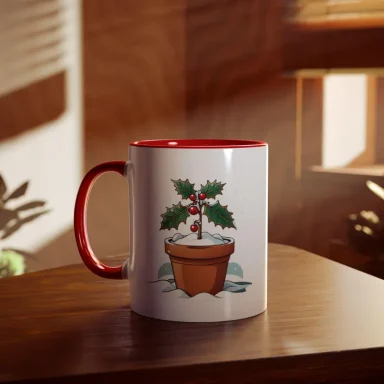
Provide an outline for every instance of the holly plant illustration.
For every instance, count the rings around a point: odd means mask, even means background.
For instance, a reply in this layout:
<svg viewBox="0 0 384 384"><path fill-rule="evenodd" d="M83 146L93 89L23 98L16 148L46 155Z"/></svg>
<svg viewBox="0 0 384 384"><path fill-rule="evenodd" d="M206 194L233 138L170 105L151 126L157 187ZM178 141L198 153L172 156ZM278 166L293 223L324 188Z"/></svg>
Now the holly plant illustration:
<svg viewBox="0 0 384 384"><path fill-rule="evenodd" d="M191 232L198 232L198 239L202 239L202 218L204 214L207 218L208 222L212 222L217 226L224 228L236 228L234 224L233 213L229 212L226 206L221 205L219 201L209 203L206 199L215 199L217 195L221 194L225 184L221 183L216 180L212 182L208 182L197 191L188 179L184 181L180 180L171 180L174 184L176 191L184 200L188 199L190 202L183 206L180 201L177 205L173 204L171 208L166 208L166 212L161 215L162 219L160 230L165 229L169 230L173 228L177 229L181 223L186 223L189 216L197 216L190 228Z"/></svg>

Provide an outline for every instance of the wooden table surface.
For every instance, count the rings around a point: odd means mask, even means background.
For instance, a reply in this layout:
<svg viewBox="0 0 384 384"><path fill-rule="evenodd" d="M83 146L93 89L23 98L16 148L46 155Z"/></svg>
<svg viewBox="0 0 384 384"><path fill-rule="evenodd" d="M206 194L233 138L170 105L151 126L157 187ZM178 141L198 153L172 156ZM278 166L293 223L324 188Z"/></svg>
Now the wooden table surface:
<svg viewBox="0 0 384 384"><path fill-rule="evenodd" d="M306 383L310 382L365 383L384 382L384 281L293 247L269 244L269 277L268 310L263 314L250 319L224 323L176 323L144 318L131 312L129 308L129 284L125 281L109 281L94 276L81 264L0 280L0 383L27 380L50 383L81 383L88 379L95 383L128 383L141 379L151 383Z"/></svg>

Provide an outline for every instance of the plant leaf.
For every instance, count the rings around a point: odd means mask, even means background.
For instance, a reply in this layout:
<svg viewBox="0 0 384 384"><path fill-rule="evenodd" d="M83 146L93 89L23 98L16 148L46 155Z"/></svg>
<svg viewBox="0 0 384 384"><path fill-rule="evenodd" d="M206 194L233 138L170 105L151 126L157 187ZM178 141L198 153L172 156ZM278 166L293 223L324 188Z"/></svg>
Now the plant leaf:
<svg viewBox="0 0 384 384"><path fill-rule="evenodd" d="M184 206L179 203L177 205L173 205L171 208L167 208L167 211L163 214L161 215L163 219L161 223L161 227L160 230L163 229L169 229L173 228L178 229L179 225L182 223L186 223L187 218L189 217L188 206Z"/></svg>
<svg viewBox="0 0 384 384"><path fill-rule="evenodd" d="M168 262L166 263L165 263L159 268L158 273L158 277L159 279L165 276L172 275L173 275L172 263Z"/></svg>
<svg viewBox="0 0 384 384"><path fill-rule="evenodd" d="M28 186L29 182L28 181L24 183L15 190L7 197L5 201L9 201L9 200L18 198L22 196L26 193Z"/></svg>
<svg viewBox="0 0 384 384"><path fill-rule="evenodd" d="M187 199L191 196L190 195L197 193L196 192L194 189L194 184L191 184L188 179L184 181L183 182L180 178L179 180L171 180L174 184L175 185L175 189L179 195L180 195L184 198L182 199Z"/></svg>
<svg viewBox="0 0 384 384"><path fill-rule="evenodd" d="M211 182L207 180L207 184L203 186L202 184L201 187L201 193L205 193L206 194L206 198L215 198L217 194L222 194L222 191L225 184L216 181Z"/></svg>
<svg viewBox="0 0 384 384"><path fill-rule="evenodd" d="M218 200L217 202L212 205L207 204L204 206L204 210L203 214L207 216L209 222L213 222L217 226L221 226L223 229L227 227L230 228L236 228L234 224L234 220L232 216L232 213L228 211L227 206L222 206Z"/></svg>
<svg viewBox="0 0 384 384"><path fill-rule="evenodd" d="M13 220L18 219L18 213L15 211L10 210L6 209L0 209L0 230L2 230L6 227L9 222Z"/></svg>
<svg viewBox="0 0 384 384"><path fill-rule="evenodd" d="M47 203L44 201L34 201L22 205L16 208L15 211L18 212L23 211L40 207L44 206Z"/></svg>
<svg viewBox="0 0 384 384"><path fill-rule="evenodd" d="M4 200L2 199L7 190L6 184L5 181L1 175L0 176L0 200Z"/></svg>
<svg viewBox="0 0 384 384"><path fill-rule="evenodd" d="M30 222L47 213L51 211L50 210L46 210L41 212L33 214L29 216L22 219L20 219L14 224L5 228L3 234L1 238L2 239L8 238L10 236L18 230L25 224Z"/></svg>
<svg viewBox="0 0 384 384"><path fill-rule="evenodd" d="M2 256L0 260L0 277L14 276L23 274L26 270L25 260L23 256L13 251L3 251Z"/></svg>

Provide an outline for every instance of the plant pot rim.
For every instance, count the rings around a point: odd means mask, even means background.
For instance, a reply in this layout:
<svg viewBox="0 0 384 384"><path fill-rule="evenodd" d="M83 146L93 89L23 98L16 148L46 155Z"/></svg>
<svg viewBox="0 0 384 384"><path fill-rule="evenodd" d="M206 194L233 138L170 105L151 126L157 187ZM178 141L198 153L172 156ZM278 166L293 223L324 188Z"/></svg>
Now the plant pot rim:
<svg viewBox="0 0 384 384"><path fill-rule="evenodd" d="M221 247L227 245L233 244L234 243L234 239L230 237L228 237L222 236L222 240L223 238L226 242L224 244L204 245L195 245L197 246L191 245L187 245L174 243L170 240L172 240L172 237L169 237L165 239L165 242L170 245L178 247L191 248L198 248L196 249L206 248Z"/></svg>
<svg viewBox="0 0 384 384"><path fill-rule="evenodd" d="M171 242L172 237L170 237L165 239L165 250L168 255L188 259L207 259L220 258L224 256L228 256L234 253L234 247L235 239L228 237L223 237L224 240L228 240L226 243L222 244L206 245L196 246L177 244Z"/></svg>

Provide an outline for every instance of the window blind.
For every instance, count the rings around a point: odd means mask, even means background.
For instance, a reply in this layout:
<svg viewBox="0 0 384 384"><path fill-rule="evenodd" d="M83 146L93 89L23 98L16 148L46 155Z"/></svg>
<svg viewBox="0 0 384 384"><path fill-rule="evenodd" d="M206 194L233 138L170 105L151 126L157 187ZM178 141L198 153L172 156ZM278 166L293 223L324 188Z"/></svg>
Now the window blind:
<svg viewBox="0 0 384 384"><path fill-rule="evenodd" d="M55 75L65 70L66 35L70 29L68 3L64 0L0 0L0 96L4 95Z"/></svg>
<svg viewBox="0 0 384 384"><path fill-rule="evenodd" d="M342 21L358 21L384 19L384 0L289 0L288 3L286 17L290 22L307 24L318 23L322 23Z"/></svg>

